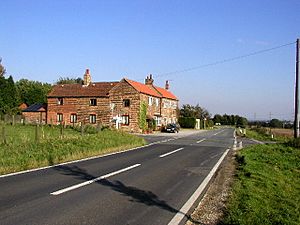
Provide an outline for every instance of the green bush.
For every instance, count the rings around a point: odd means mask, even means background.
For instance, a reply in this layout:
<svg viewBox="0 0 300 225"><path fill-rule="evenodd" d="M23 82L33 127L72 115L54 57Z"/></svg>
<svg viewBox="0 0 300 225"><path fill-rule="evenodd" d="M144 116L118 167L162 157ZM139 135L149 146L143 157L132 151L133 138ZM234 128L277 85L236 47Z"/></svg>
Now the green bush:
<svg viewBox="0 0 300 225"><path fill-rule="evenodd" d="M195 128L196 122L196 118L192 117L179 117L178 122L182 128Z"/></svg>
<svg viewBox="0 0 300 225"><path fill-rule="evenodd" d="M287 142L287 146L293 147L296 148L300 148L300 138L294 138L296 139L292 139Z"/></svg>

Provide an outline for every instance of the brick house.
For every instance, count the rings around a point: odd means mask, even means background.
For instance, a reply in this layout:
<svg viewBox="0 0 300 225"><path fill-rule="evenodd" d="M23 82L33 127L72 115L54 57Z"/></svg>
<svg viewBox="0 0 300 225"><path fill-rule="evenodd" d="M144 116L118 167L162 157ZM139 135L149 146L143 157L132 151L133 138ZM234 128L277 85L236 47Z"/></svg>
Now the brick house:
<svg viewBox="0 0 300 225"><path fill-rule="evenodd" d="M114 108L113 112L113 118L119 119L121 128L128 131L132 131L136 132L140 131L139 128L139 114L142 101L145 102L147 106L147 119L154 119L158 127L173 122L177 122L177 117L178 99L168 90L170 84L166 83L166 87L167 89L161 88L153 85L154 80L152 79L152 75L151 75L145 79L145 84L128 79L124 78L114 87L110 91L110 102Z"/></svg>
<svg viewBox="0 0 300 225"><path fill-rule="evenodd" d="M84 76L84 81L83 85L79 84L75 84L55 85L48 96L48 110L47 123L51 123L55 124L63 122L66 124L76 124L80 122L87 124L101 124L132 132L140 132L139 123L139 115L142 102L147 105L147 119L155 119L158 127L168 123L177 122L177 117L178 99L169 90L169 85L167 81L165 89L153 85L154 81L151 75L145 79L145 84L125 78L118 82L92 82L88 69Z"/></svg>
<svg viewBox="0 0 300 225"><path fill-rule="evenodd" d="M58 124L62 123L69 124L77 124L82 121L85 124L96 124L100 123L106 125L108 125L110 121L110 108L109 93L110 89L120 82L92 82L90 74L87 68L84 78L83 84L71 84L55 85L50 92L47 97L48 112L47 121L48 124Z"/></svg>
<svg viewBox="0 0 300 225"><path fill-rule="evenodd" d="M22 109L22 114L26 123L32 123L45 124L47 120L47 108L46 104L42 104L39 103L31 105L23 110Z"/></svg>

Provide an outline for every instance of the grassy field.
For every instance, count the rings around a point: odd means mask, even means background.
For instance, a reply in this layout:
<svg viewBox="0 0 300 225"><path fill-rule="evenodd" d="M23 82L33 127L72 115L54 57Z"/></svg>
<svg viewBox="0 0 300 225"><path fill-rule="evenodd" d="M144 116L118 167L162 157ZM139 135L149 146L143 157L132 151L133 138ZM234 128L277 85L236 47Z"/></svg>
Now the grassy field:
<svg viewBox="0 0 300 225"><path fill-rule="evenodd" d="M251 224L255 225L262 224L287 224L296 225L300 224L300 148L289 147L287 143L283 144L256 145L241 150L236 157L239 164L237 172L236 179L230 199L227 206L228 208L224 218L221 224ZM296 143L292 141L289 143Z"/></svg>
<svg viewBox="0 0 300 225"><path fill-rule="evenodd" d="M273 129L267 128L255 128L251 129L247 129L246 136L249 138L251 138L262 141L274 141L285 142L289 140L292 136L292 130L288 129L281 129L275 128L277 129L271 128ZM273 137L270 135L273 134Z"/></svg>
<svg viewBox="0 0 300 225"><path fill-rule="evenodd" d="M4 174L44 166L53 165L59 163L83 158L122 150L143 145L145 144L145 141L141 138L122 132L108 130L104 130L98 133L81 136L80 132L73 129L64 129L64 134L61 138L60 127L48 127L50 126L39 127L39 139L37 143L35 132L36 127L27 125L26 126L20 125L11 126L6 124L5 129L6 144L3 143L3 125L0 125L1 132L0 141L0 174Z"/></svg>

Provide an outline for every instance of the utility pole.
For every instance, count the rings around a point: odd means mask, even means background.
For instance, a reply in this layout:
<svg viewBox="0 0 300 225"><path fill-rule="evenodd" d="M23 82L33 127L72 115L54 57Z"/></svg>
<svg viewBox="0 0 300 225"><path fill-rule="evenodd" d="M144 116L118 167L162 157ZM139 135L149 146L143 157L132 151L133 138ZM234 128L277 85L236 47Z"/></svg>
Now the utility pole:
<svg viewBox="0 0 300 225"><path fill-rule="evenodd" d="M295 113L294 130L294 137L297 138L299 137L299 110L300 112L299 103L299 81L300 77L299 70L299 49L300 45L299 43L299 39L297 39L296 46L296 77L295 94Z"/></svg>

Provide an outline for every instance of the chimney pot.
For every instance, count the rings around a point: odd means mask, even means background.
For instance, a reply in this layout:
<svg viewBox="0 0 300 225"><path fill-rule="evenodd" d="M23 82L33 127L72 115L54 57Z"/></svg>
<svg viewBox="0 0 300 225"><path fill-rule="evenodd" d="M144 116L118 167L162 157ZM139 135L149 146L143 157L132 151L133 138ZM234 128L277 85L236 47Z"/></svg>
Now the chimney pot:
<svg viewBox="0 0 300 225"><path fill-rule="evenodd" d="M166 80L165 87L166 90L169 90L170 87L169 82L170 81Z"/></svg>

